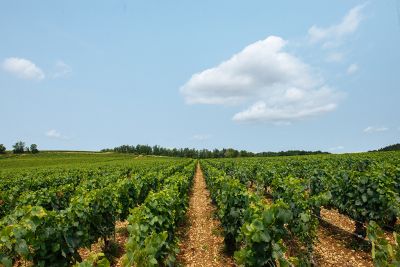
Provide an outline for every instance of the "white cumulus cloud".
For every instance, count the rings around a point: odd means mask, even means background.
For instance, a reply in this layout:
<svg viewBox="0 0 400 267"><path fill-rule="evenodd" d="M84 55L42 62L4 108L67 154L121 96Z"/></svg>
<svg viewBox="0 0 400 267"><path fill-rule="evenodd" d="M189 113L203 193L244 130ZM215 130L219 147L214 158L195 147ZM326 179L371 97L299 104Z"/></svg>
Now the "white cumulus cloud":
<svg viewBox="0 0 400 267"><path fill-rule="evenodd" d="M320 105L316 105L313 103L300 104L291 106L290 105L279 107L269 107L263 100L254 104L249 108L234 115L233 118L234 121L274 121L280 123L294 120L317 115L331 111L335 110L337 105L334 103L328 103Z"/></svg>
<svg viewBox="0 0 400 267"><path fill-rule="evenodd" d="M351 34L355 32L358 28L363 18L362 10L365 6L365 4L354 7L345 15L340 23L327 27L320 27L313 25L308 31L308 36L311 43L315 43L322 42L324 47L329 47L334 46L341 42L342 39Z"/></svg>
<svg viewBox="0 0 400 267"><path fill-rule="evenodd" d="M251 106L233 116L234 121L262 121L285 122L325 113L334 110L341 95L342 94L324 84L323 79L315 74L312 69L298 58L284 50L287 41L277 36L270 36L265 39L249 45L226 61L214 67L195 74L180 89L187 103L196 104L244 105L253 102Z"/></svg>
<svg viewBox="0 0 400 267"><path fill-rule="evenodd" d="M353 74L358 71L359 68L357 64L353 63L354 64L349 65L347 69L347 74L351 75L352 74Z"/></svg>
<svg viewBox="0 0 400 267"><path fill-rule="evenodd" d="M57 139L65 139L63 140L69 139L68 137L61 134L61 133L54 129L51 129L45 133L46 136L50 138Z"/></svg>
<svg viewBox="0 0 400 267"><path fill-rule="evenodd" d="M41 80L45 78L45 75L43 71L37 66L32 62L29 60L22 58L11 57L4 60L2 66L4 70L8 72L13 74L19 78L33 80Z"/></svg>
<svg viewBox="0 0 400 267"><path fill-rule="evenodd" d="M389 130L389 128L383 126L381 127L370 126L366 127L363 131L365 133L383 132Z"/></svg>

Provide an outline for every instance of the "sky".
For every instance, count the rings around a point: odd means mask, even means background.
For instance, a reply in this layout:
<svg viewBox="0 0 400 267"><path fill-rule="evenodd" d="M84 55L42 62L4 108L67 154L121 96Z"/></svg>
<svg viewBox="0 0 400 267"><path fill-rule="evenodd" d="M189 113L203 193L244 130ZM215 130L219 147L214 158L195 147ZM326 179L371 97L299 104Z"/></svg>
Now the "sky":
<svg viewBox="0 0 400 267"><path fill-rule="evenodd" d="M213 1L209 0L199 1L23 1L0 1L0 142L9 148L20 139L28 144L36 143L39 149L96 150L127 144L145 144L169 147L220 148L229 147L257 152L297 149L328 151L334 153L367 151L400 142L400 0L276 1Z"/></svg>

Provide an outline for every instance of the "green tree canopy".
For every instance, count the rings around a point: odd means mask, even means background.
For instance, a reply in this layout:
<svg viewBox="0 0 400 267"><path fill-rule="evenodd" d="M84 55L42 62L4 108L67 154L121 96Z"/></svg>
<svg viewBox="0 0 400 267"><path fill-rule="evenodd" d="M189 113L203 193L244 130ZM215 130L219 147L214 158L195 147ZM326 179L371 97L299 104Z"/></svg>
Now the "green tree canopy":
<svg viewBox="0 0 400 267"><path fill-rule="evenodd" d="M16 154L24 153L25 147L25 143L21 141L18 142L13 145L13 153Z"/></svg>
<svg viewBox="0 0 400 267"><path fill-rule="evenodd" d="M0 144L0 154L4 154L6 151L6 147L2 144Z"/></svg>
<svg viewBox="0 0 400 267"><path fill-rule="evenodd" d="M35 144L31 144L30 148L30 152L33 154L35 154L39 152L38 148L37 150L37 145Z"/></svg>

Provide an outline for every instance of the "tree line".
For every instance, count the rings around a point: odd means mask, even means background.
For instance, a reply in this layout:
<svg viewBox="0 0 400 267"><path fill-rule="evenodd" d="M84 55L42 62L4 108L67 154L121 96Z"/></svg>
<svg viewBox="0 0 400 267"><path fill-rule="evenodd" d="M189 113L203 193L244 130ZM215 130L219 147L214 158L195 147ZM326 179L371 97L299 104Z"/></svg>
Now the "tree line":
<svg viewBox="0 0 400 267"><path fill-rule="evenodd" d="M107 152L130 153L144 155L166 156L175 157L198 158L223 158L246 157L258 157L287 156L307 155L318 154L329 154L328 152L316 151L291 150L287 151L273 152L261 152L257 153L251 152L244 150L238 150L231 148L216 149L210 150L206 149L182 148L167 148L156 145L155 146L143 145L138 144L137 146L131 145L123 145L116 147L112 149L102 149L101 152Z"/></svg>
<svg viewBox="0 0 400 267"><path fill-rule="evenodd" d="M377 152L392 151L399 151L400 149L400 143L398 143L396 144L388 145L388 146L381 148L377 150L372 150L367 152Z"/></svg>
<svg viewBox="0 0 400 267"><path fill-rule="evenodd" d="M20 141L18 141L12 146L13 148L12 152L15 154L31 153L33 154L40 153L36 144L31 144L30 146L26 146L24 142ZM6 152L6 147L2 144L0 144L0 154L5 154Z"/></svg>
<svg viewBox="0 0 400 267"><path fill-rule="evenodd" d="M400 143L398 143L396 144L390 145L380 149L377 151L395 151L400 150Z"/></svg>

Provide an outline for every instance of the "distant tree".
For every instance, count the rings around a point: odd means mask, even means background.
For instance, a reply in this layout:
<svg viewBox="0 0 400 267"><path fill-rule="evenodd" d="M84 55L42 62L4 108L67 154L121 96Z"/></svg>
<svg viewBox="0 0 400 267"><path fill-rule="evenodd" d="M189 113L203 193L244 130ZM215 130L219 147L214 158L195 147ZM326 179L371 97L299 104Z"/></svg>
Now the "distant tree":
<svg viewBox="0 0 400 267"><path fill-rule="evenodd" d="M0 154L5 154L6 151L6 147L2 144L0 144Z"/></svg>
<svg viewBox="0 0 400 267"><path fill-rule="evenodd" d="M220 151L218 149L214 149L212 153L214 155L211 157L215 158L219 158L220 156Z"/></svg>
<svg viewBox="0 0 400 267"><path fill-rule="evenodd" d="M30 148L30 152L33 154L39 153L39 149L38 151L37 146L36 144L31 144Z"/></svg>
<svg viewBox="0 0 400 267"><path fill-rule="evenodd" d="M15 154L19 154L24 153L25 147L25 143L21 141L18 142L13 145L13 153Z"/></svg>
<svg viewBox="0 0 400 267"><path fill-rule="evenodd" d="M153 155L162 155L162 151L160 146L156 145L154 147L153 145L152 151Z"/></svg>
<svg viewBox="0 0 400 267"><path fill-rule="evenodd" d="M237 150L230 148L228 148L225 152L224 156L228 158L237 157L239 156L239 152Z"/></svg>
<svg viewBox="0 0 400 267"><path fill-rule="evenodd" d="M249 153L245 150L241 150L239 153L239 157L248 157L249 155Z"/></svg>
<svg viewBox="0 0 400 267"><path fill-rule="evenodd" d="M136 148L137 153L138 153L142 155L151 155L152 153L152 147L148 145L137 145Z"/></svg>

